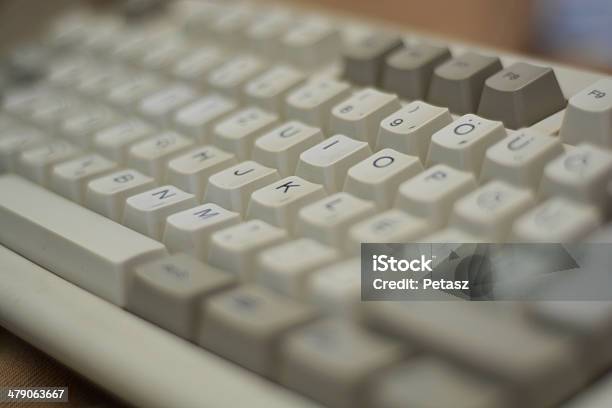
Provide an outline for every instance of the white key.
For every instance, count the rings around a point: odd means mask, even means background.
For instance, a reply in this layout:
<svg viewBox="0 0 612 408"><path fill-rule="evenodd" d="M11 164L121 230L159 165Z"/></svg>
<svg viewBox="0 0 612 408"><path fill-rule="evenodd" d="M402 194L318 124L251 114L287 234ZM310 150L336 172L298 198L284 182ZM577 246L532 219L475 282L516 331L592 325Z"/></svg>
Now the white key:
<svg viewBox="0 0 612 408"><path fill-rule="evenodd" d="M361 258L351 258L321 269L310 274L305 290L306 294L305 296L308 302L324 311L329 315L344 316L350 316L357 313L357 307L361 300Z"/></svg>
<svg viewBox="0 0 612 408"><path fill-rule="evenodd" d="M109 103L119 110L128 112L139 113L140 102L150 96L160 91L166 87L166 82L157 76L144 74L144 75L126 79L126 81L116 86L110 90L107 96Z"/></svg>
<svg viewBox="0 0 612 408"><path fill-rule="evenodd" d="M195 100L198 95L192 88L186 85L172 85L146 97L140 102L139 109L140 113L148 119L161 126L171 126L174 113L182 107Z"/></svg>
<svg viewBox="0 0 612 408"><path fill-rule="evenodd" d="M612 176L612 153L588 144L582 144L560 156L548 164L545 168L540 189L540 195L544 197L559 195L582 202L606 208L608 201L606 187Z"/></svg>
<svg viewBox="0 0 612 408"><path fill-rule="evenodd" d="M95 68L92 60L79 56L68 56L52 62L48 70L47 81L54 86L60 88L68 89L75 84L80 82L87 77L90 73L94 72Z"/></svg>
<svg viewBox="0 0 612 408"><path fill-rule="evenodd" d="M397 209L390 209L356 224L350 229L347 250L356 255L360 255L361 243L411 242L431 232L431 226L426 219L407 214Z"/></svg>
<svg viewBox="0 0 612 408"><path fill-rule="evenodd" d="M245 161L213 175L209 179L204 196L204 202L213 202L227 209L245 214L251 194L258 189L270 184L280 179L278 172L274 169L263 166L256 162L250 161Z"/></svg>
<svg viewBox="0 0 612 408"><path fill-rule="evenodd" d="M229 152L234 153L239 160L244 160L249 159L256 139L263 134L271 130L279 124L279 116L267 112L255 107L250 107L237 111L229 116L215 126L213 132L213 139L216 145Z"/></svg>
<svg viewBox="0 0 612 408"><path fill-rule="evenodd" d="M207 78L208 85L213 89L234 99L239 102L242 102L244 97L243 90L244 85L251 79L261 72L264 68L264 63L257 57L250 55L241 55L232 58L210 72Z"/></svg>
<svg viewBox="0 0 612 408"><path fill-rule="evenodd" d="M281 39L293 23L290 12L281 8L268 10L260 15L255 16L252 22L246 29L245 34L251 48L255 49L258 54L262 54L274 59L278 59L283 56Z"/></svg>
<svg viewBox="0 0 612 408"><path fill-rule="evenodd" d="M433 134L427 159L427 166L443 163L460 170L472 172L477 176L480 172L483 160L488 148L506 137L506 132L502 122L484 119L473 114L467 114Z"/></svg>
<svg viewBox="0 0 612 408"><path fill-rule="evenodd" d="M286 33L282 40L282 44L285 58L295 65L307 69L314 69L331 63L339 58L341 45L341 38L339 33L333 22L319 17L310 17L300 21Z"/></svg>
<svg viewBox="0 0 612 408"><path fill-rule="evenodd" d="M494 242L499 242L505 239L511 228L513 221L534 204L533 194L528 190L520 189L501 181L492 181L479 188L458 201L454 206L451 220L451 224L460 228L464 228L467 232L477 235L488 237Z"/></svg>
<svg viewBox="0 0 612 408"><path fill-rule="evenodd" d="M282 294L299 299L303 299L307 280L311 273L320 268L336 261L339 257L339 252L333 248L307 238L302 238L267 249L260 253L258 259L258 269L255 279L259 283Z"/></svg>
<svg viewBox="0 0 612 408"><path fill-rule="evenodd" d="M190 254L203 261L206 261L208 257L210 239L213 233L239 223L241 219L239 214L235 212L229 211L213 203L208 203L171 215L167 218L166 225L163 236L163 242L170 252L182 252Z"/></svg>
<svg viewBox="0 0 612 408"><path fill-rule="evenodd" d="M405 180L424 170L418 157L405 155L392 149L383 149L373 155L350 168L347 175L343 190L358 197L375 202L379 208L386 209L392 206L400 184Z"/></svg>
<svg viewBox="0 0 612 408"><path fill-rule="evenodd" d="M121 307L125 307L130 279L135 265L164 255L166 251L162 245L65 199L26 180L12 175L0 176L0 190L12 193L0 195L0 217L4 225L13 225L15 228L0 228L0 241L2 245L19 252L33 262L48 270L46 274L52 272L85 290Z"/></svg>
<svg viewBox="0 0 612 408"><path fill-rule="evenodd" d="M36 102L26 119L39 127L45 129L52 134L56 134L63 137L62 130L62 126L65 120L72 116L83 112L83 101L71 95L61 93L53 94L51 99L47 101L42 101L39 106Z"/></svg>
<svg viewBox="0 0 612 408"><path fill-rule="evenodd" d="M224 47L231 48L237 48L243 46L245 42L244 31L245 27L248 26L253 17L254 12L253 7L245 3L239 3L227 8L223 13L219 13L207 28L210 35L214 40L220 42Z"/></svg>
<svg viewBox="0 0 612 408"><path fill-rule="evenodd" d="M254 278L256 261L258 253L265 249L281 243L288 238L285 230L270 225L260 220L251 220L220 230L213 234L210 240L209 263L214 266L232 273L238 276L245 281L250 281Z"/></svg>
<svg viewBox="0 0 612 408"><path fill-rule="evenodd" d="M246 103L256 105L268 111L278 113L281 117L285 116L284 102L287 94L302 83L305 79L304 73L293 67L288 65L279 65L271 68L248 82L245 87Z"/></svg>
<svg viewBox="0 0 612 408"><path fill-rule="evenodd" d="M129 197L126 201L123 217L123 224L129 228L133 229L156 240L160 241L165 227L167 217L173 214L193 207L197 205L195 197L191 194L185 192L171 185L166 185L143 192Z"/></svg>
<svg viewBox="0 0 612 408"><path fill-rule="evenodd" d="M20 127L0 139L0 172L5 171L14 171L17 169L18 161L20 154L25 151L41 145L48 141L48 140L42 133L35 129L24 127Z"/></svg>
<svg viewBox="0 0 612 408"><path fill-rule="evenodd" d="M3 96L2 104L3 112L11 115L16 118L26 118L36 109L50 104L50 103L57 93L47 86L42 86L27 87L9 91Z"/></svg>
<svg viewBox="0 0 612 408"><path fill-rule="evenodd" d="M174 123L178 131L201 142L208 143L212 142L212 133L215 126L238 108L238 104L230 99L221 95L213 94L199 99L177 111L174 117Z"/></svg>
<svg viewBox="0 0 612 408"><path fill-rule="evenodd" d="M488 237L475 235L453 226L436 232L427 236L420 240L421 242L430 243L445 243L449 244L464 243L468 243L489 242Z"/></svg>
<svg viewBox="0 0 612 408"><path fill-rule="evenodd" d="M294 225L297 217L298 211L303 207L325 197L325 189L320 185L309 182L296 176L290 176L253 192L250 199L247 211L247 219L257 218L276 226L286 229L291 233L294 229Z"/></svg>
<svg viewBox="0 0 612 408"><path fill-rule="evenodd" d="M130 27L124 32L124 37L110 52L110 58L131 65L138 65L147 51L154 48L165 41L175 36L171 29L163 23L154 23L144 26L139 26L134 28Z"/></svg>
<svg viewBox="0 0 612 408"><path fill-rule="evenodd" d="M49 187L51 172L52 167L59 163L73 158L81 152L79 148L65 141L60 140L51 142L47 144L24 151L19 158L16 171L23 176L39 184L44 187Z"/></svg>
<svg viewBox="0 0 612 408"><path fill-rule="evenodd" d="M76 84L76 90L95 103L105 103L107 102L106 98L109 92L116 87L124 83L128 80L135 77L135 73L129 72L124 68L114 66L101 66L91 70L92 72Z"/></svg>
<svg viewBox="0 0 612 408"><path fill-rule="evenodd" d="M211 145L207 145L191 150L184 154L173 159L168 162L168 168L166 178L167 182L195 195L198 200L202 199L209 177L237 163L235 156Z"/></svg>
<svg viewBox="0 0 612 408"><path fill-rule="evenodd" d="M354 197L347 193L340 192L318 201L301 209L299 212L296 228L297 235L308 237L329 245L341 248L346 247L346 239L349 228L356 223L366 217L374 214L376 210L373 203Z"/></svg>
<svg viewBox="0 0 612 408"><path fill-rule="evenodd" d="M171 131L167 131L134 144L130 147L128 157L128 164L132 167L144 173L153 177L159 182L163 182L166 172L167 163L173 158L184 152L194 144L192 140Z"/></svg>
<svg viewBox="0 0 612 408"><path fill-rule="evenodd" d="M612 147L612 79L608 78L604 78L586 88L569 99L560 133L560 137L563 142L574 145L584 142L606 147Z"/></svg>
<svg viewBox="0 0 612 408"><path fill-rule="evenodd" d="M218 66L225 61L226 57L224 53L217 47L207 46L188 54L178 61L173 68L172 73L177 79L187 82L197 86L201 89L205 89L207 85L206 77L210 71Z"/></svg>
<svg viewBox="0 0 612 408"><path fill-rule="evenodd" d="M371 151L367 142L363 142L352 139L343 135L337 135L327 139L303 152L300 157L296 170L296 175L315 183L324 185L328 192L335 192L340 191L344 183L348 169L370 155Z"/></svg>
<svg viewBox="0 0 612 408"><path fill-rule="evenodd" d="M269 167L276 168L282 177L286 177L295 173L300 154L304 151L322 141L323 137L321 130L296 121L290 121L279 126L264 135L260 136L255 142L252 155L252 159Z"/></svg>
<svg viewBox="0 0 612 408"><path fill-rule="evenodd" d="M101 130L114 125L120 122L122 118L115 112L103 106L91 106L80 112L65 119L61 125L60 132L74 143L84 148L90 148L93 143L93 138L96 133Z"/></svg>
<svg viewBox="0 0 612 408"><path fill-rule="evenodd" d="M307 83L291 92L286 99L285 115L289 118L297 120L315 127L321 128L327 136L328 130L331 112L332 108L349 97L351 93L349 83L337 81L329 78L316 78L308 81Z"/></svg>
<svg viewBox="0 0 612 408"><path fill-rule="evenodd" d="M186 41L180 37L175 37L162 42L155 47L146 51L138 64L145 69L151 71L159 71L162 73L171 73L174 65L190 52L190 48Z"/></svg>
<svg viewBox="0 0 612 408"><path fill-rule="evenodd" d="M411 214L426 219L433 228L440 228L446 224L455 202L460 198L476 188L477 184L473 174L457 170L441 163L430 168L400 185L396 200L395 206Z"/></svg>
<svg viewBox="0 0 612 408"><path fill-rule="evenodd" d="M538 189L545 166L552 160L563 153L563 147L558 137L546 135L530 129L523 129L511 133L510 135L494 145L487 150L480 177L481 182L496 179L500 179L524 188Z"/></svg>
<svg viewBox="0 0 612 408"><path fill-rule="evenodd" d="M448 109L431 105L421 101L414 101L405 106L400 110L383 119L380 123L380 127L377 131L376 149L390 148L406 154L418 156L424 164L425 162L432 134L452 122L452 118Z"/></svg>
<svg viewBox="0 0 612 408"><path fill-rule="evenodd" d="M154 130L152 126L138 119L130 119L100 131L95 134L93 138L93 146L95 150L118 163L124 166L127 161L129 148L135 143L154 134Z"/></svg>
<svg viewBox="0 0 612 408"><path fill-rule="evenodd" d="M155 187L155 181L151 178L131 169L120 170L92 180L88 183L85 195L85 205L92 210L100 214L117 222L121 222L123 218L123 213L126 199L131 196L147 191Z"/></svg>
<svg viewBox="0 0 612 408"><path fill-rule="evenodd" d="M76 158L54 166L51 175L50 185L52 189L59 194L79 204L83 204L85 199L85 194L88 182L93 179L111 172L117 168L116 163L109 160L102 156L95 154L92 154Z"/></svg>
<svg viewBox="0 0 612 408"><path fill-rule="evenodd" d="M351 97L337 105L332 109L329 129L331 134L344 134L356 139L368 142L373 148L376 143L376 135L381 122L384 118L397 111L401 108L397 95L384 93L371 88L366 88L356 93Z"/></svg>
<svg viewBox="0 0 612 408"><path fill-rule="evenodd" d="M599 227L602 221L600 212L597 207L586 205L561 197L555 197L544 202L522 216L514 223L512 235L513 240L519 242L553 242L562 243L575 242L582 239Z"/></svg>

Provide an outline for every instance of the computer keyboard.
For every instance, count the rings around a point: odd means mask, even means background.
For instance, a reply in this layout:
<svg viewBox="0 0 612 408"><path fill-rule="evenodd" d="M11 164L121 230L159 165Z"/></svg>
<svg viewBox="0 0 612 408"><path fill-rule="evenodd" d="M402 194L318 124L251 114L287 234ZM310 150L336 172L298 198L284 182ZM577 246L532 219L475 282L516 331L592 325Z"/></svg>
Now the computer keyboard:
<svg viewBox="0 0 612 408"><path fill-rule="evenodd" d="M407 31L403 28L278 3L211 1L154 2L155 13L142 4L121 10L75 9L57 19L38 42L14 49L10 86L4 90L0 118L0 250L0 324L133 406L153 407L362 407L381 408L608 407L612 405L612 307L610 302L361 302L361 244L407 242L441 243L580 242L594 237L610 243L612 198L612 77Z"/></svg>

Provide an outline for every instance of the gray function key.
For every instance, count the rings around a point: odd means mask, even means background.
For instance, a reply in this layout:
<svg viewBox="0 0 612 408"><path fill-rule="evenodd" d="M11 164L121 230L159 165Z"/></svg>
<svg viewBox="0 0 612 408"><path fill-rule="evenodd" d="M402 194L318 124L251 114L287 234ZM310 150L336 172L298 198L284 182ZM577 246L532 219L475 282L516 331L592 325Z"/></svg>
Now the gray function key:
<svg viewBox="0 0 612 408"><path fill-rule="evenodd" d="M385 61L382 83L383 88L400 96L411 100L418 99L423 100L427 93L431 77L435 67L451 57L450 51L445 47L436 46L427 44L420 43L412 45L407 44L402 48L394 52L387 57Z"/></svg>
<svg viewBox="0 0 612 408"><path fill-rule="evenodd" d="M368 31L354 40L350 42L345 46L343 58L344 60L344 77L348 80L357 85L364 86L376 86L380 81L383 68L386 56L401 46L402 42L401 38L393 33L372 31Z"/></svg>
<svg viewBox="0 0 612 408"><path fill-rule="evenodd" d="M502 69L501 61L497 57L481 55L473 52L467 52L446 62L436 68L432 77L427 100L436 105L448 107L453 113L460 114L476 112L484 84L486 79Z"/></svg>
<svg viewBox="0 0 612 408"><path fill-rule="evenodd" d="M554 72L552 68L538 66L520 62L512 65L492 76L486 80L479 106L478 115L491 119L502 121L507 128L516 129L530 126L564 108L567 104Z"/></svg>

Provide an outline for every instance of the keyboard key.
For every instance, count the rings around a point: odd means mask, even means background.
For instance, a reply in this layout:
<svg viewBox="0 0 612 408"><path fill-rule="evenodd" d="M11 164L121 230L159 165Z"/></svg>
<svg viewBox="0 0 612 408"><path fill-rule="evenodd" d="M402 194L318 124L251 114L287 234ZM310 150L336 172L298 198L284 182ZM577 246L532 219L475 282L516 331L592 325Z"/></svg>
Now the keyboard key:
<svg viewBox="0 0 612 408"><path fill-rule="evenodd" d="M256 162L250 161L245 161L210 176L204 195L204 202L213 202L225 208L242 214L246 213L248 203L253 192L280 179L277 171L272 168L265 167Z"/></svg>
<svg viewBox="0 0 612 408"><path fill-rule="evenodd" d="M208 74L214 69L222 64L227 58L225 54L218 48L211 46L205 46L187 54L177 61L172 70L172 74L179 80L187 82L198 87L199 89L204 90L208 85L206 79Z"/></svg>
<svg viewBox="0 0 612 408"><path fill-rule="evenodd" d="M73 159L54 166L51 175L50 185L53 191L81 205L84 203L87 184L93 179L111 172L117 168L116 163L96 154L91 154Z"/></svg>
<svg viewBox="0 0 612 408"><path fill-rule="evenodd" d="M190 150L186 153L169 161L167 170L166 179L169 183L195 195L198 200L202 199L208 181L210 176L238 163L235 156L211 145L207 145Z"/></svg>
<svg viewBox="0 0 612 408"><path fill-rule="evenodd" d="M372 405L381 408L401 408L407 406L473 408L505 408L513 405L508 400L508 392L493 382L475 375L467 370L463 370L438 358L424 356L415 358L382 373L375 381L371 397Z"/></svg>
<svg viewBox="0 0 612 408"><path fill-rule="evenodd" d="M327 320L308 325L289 334L284 343L282 349L280 383L328 406L348 408L359 406L368 398L369 382L383 369L392 365L402 359L404 353L399 345L378 335L365 331L350 323Z"/></svg>
<svg viewBox="0 0 612 408"><path fill-rule="evenodd" d="M421 43L417 44L406 44L401 48L388 55L385 61L386 65L383 75L382 87L386 90L399 95L400 97L412 100L424 100L427 94L431 77L435 68L443 62L451 57L450 51L445 47Z"/></svg>
<svg viewBox="0 0 612 408"><path fill-rule="evenodd" d="M316 17L308 17L296 23L285 35L282 40L283 54L286 59L293 64L306 70L316 69L322 67L335 61L338 57L341 46L341 40L340 35L334 23L328 19Z"/></svg>
<svg viewBox="0 0 612 408"><path fill-rule="evenodd" d="M294 21L290 11L280 7L278 8L273 7L258 15L256 14L244 33L251 48L254 49L259 53L267 56L273 59L279 59L283 56L283 52L281 40Z"/></svg>
<svg viewBox="0 0 612 408"><path fill-rule="evenodd" d="M551 242L564 243L575 242L584 238L601 225L601 214L597 207L581 204L562 197L556 197L547 200L522 216L514 223L512 237L516 242Z"/></svg>
<svg viewBox="0 0 612 408"><path fill-rule="evenodd" d="M325 78L316 78L310 80L305 84L292 92L286 97L286 117L300 121L311 126L321 128L324 134L328 136L328 130L331 112L332 108L349 97L351 93L350 87L347 83Z"/></svg>
<svg viewBox="0 0 612 408"><path fill-rule="evenodd" d="M229 275L197 261L189 255L178 254L159 259L139 266L135 270L133 282L129 293L127 309L132 312L179 336L189 340L195 340L200 319L201 305L203 299L229 288L235 283L235 279Z"/></svg>
<svg viewBox="0 0 612 408"><path fill-rule="evenodd" d="M395 209L391 209L360 222L354 225L349 232L349 242L347 246L347 251L359 256L362 243L376 243L411 242L419 238L424 236L432 230L431 226L426 219L407 214L402 211Z"/></svg>
<svg viewBox="0 0 612 408"><path fill-rule="evenodd" d="M422 162L425 162L432 134L452 122L452 118L450 113L447 108L438 107L419 101L414 101L388 116L381 121L377 130L377 136L376 149L390 148L406 154L419 157Z"/></svg>
<svg viewBox="0 0 612 408"><path fill-rule="evenodd" d="M146 97L140 102L139 111L144 117L160 126L171 126L172 122L172 118L175 112L182 107L195 100L198 95L193 89L185 85L172 85L161 90Z"/></svg>
<svg viewBox="0 0 612 408"><path fill-rule="evenodd" d="M375 206L371 202L359 199L347 193L340 192L318 201L303 208L299 212L296 228L297 235L314 239L325 244L340 248L346 247L346 239L349 228L359 221L375 213Z"/></svg>
<svg viewBox="0 0 612 408"><path fill-rule="evenodd" d="M353 83L360 86L378 86L382 77L382 73L384 66L384 62L387 55L402 46L403 42L399 36L391 32L377 31L370 29L366 29L363 33L344 47L343 53L344 65L344 77Z"/></svg>
<svg viewBox="0 0 612 408"><path fill-rule="evenodd" d="M371 302L367 306L367 318L373 326L395 334L415 345L444 356L481 372L515 390L512 394L518 398L517 403L510 406L546 406L554 405L573 393L584 382L584 375L575 344L566 337L544 330L521 317L519 313L510 309L511 305L501 305L496 308L484 308L482 304L467 302L438 300L434 301L392 302Z"/></svg>
<svg viewBox="0 0 612 408"><path fill-rule="evenodd" d="M92 106L66 118L62 123L60 129L61 134L72 142L86 149L92 147L94 135L99 131L117 124L122 121L121 116L111 110L101 106Z"/></svg>
<svg viewBox="0 0 612 408"><path fill-rule="evenodd" d="M366 159L355 165L349 169L347 175L343 190L357 197L375 202L380 209L387 209L391 207L395 199L396 193L400 184L405 180L424 170L418 157L405 155L392 149L383 149Z"/></svg>
<svg viewBox="0 0 612 408"><path fill-rule="evenodd" d="M131 169L117 171L102 177L94 179L88 183L85 198L85 205L92 210L100 214L117 222L121 222L123 218L123 213L126 199L131 196L147 191L155 187L155 181L151 178Z"/></svg>
<svg viewBox="0 0 612 408"><path fill-rule="evenodd" d="M312 182L324 185L327 191L331 193L341 190L345 180L348 169L370 155L371 151L367 143L358 141L342 135L337 135L331 137L303 152L300 157L296 170L296 175Z"/></svg>
<svg viewBox="0 0 612 408"><path fill-rule="evenodd" d="M612 176L612 153L588 144L582 144L567 152L546 165L540 188L540 196L545 197L559 195L574 200L598 206L605 209L609 199L606 195L606 187Z"/></svg>
<svg viewBox="0 0 612 408"><path fill-rule="evenodd" d="M606 147L612 147L612 79L607 78L600 80L586 88L569 99L560 133L560 136L563 142L574 145L584 142Z"/></svg>
<svg viewBox="0 0 612 408"><path fill-rule="evenodd" d="M194 144L192 140L171 131L167 131L134 144L129 148L128 164L132 167L156 179L158 183L163 182L166 172L167 163L173 158L189 149Z"/></svg>
<svg viewBox="0 0 612 408"><path fill-rule="evenodd" d="M478 110L478 115L489 119L502 121L506 127L513 129L530 126L564 108L566 104L565 99L552 69L519 62L508 67L487 79L482 94Z"/></svg>
<svg viewBox="0 0 612 408"><path fill-rule="evenodd" d="M287 65L278 65L264 72L247 83L244 90L246 97L246 102L260 107L265 110L276 113L281 117L285 116L284 102L287 95L305 80L304 74L294 67Z"/></svg>
<svg viewBox="0 0 612 408"><path fill-rule="evenodd" d="M544 168L550 161L563 153L563 147L558 137L550 136L528 129L513 132L487 150L480 178L481 182L496 179L501 179L520 187L536 190L539 186Z"/></svg>
<svg viewBox="0 0 612 408"><path fill-rule="evenodd" d="M163 241L170 252L182 252L187 253L205 262L208 257L210 238L216 231L238 224L241 218L239 213L229 211L215 204L207 203L169 216L166 221L166 225L163 236Z"/></svg>
<svg viewBox="0 0 612 408"><path fill-rule="evenodd" d="M204 312L197 341L202 346L261 375L271 378L277 377L277 365L280 341L283 335L296 327L313 320L316 315L312 309L273 292L257 286L244 286L207 299L204 305Z"/></svg>
<svg viewBox="0 0 612 408"><path fill-rule="evenodd" d="M480 172L483 160L488 148L502 139L507 135L502 122L484 119L473 114L467 114L433 134L429 150L427 161L428 166L443 163L464 171L469 171L477 176Z"/></svg>
<svg viewBox="0 0 612 408"><path fill-rule="evenodd" d="M306 300L311 304L323 311L326 315L345 317L352 317L357 314L358 307L361 301L361 261L360 257L355 257L323 268L310 274L306 289Z"/></svg>
<svg viewBox="0 0 612 408"><path fill-rule="evenodd" d="M375 136L381 121L389 115L399 110L401 107L400 103L396 95L383 93L375 90L371 88L367 88L356 93L351 97L333 108L331 114L330 126L329 130L331 134L340 134L347 135L355 139L369 142L372 147L376 144Z"/></svg>
<svg viewBox="0 0 612 408"><path fill-rule="evenodd" d="M246 39L243 32L245 27L249 25L255 12L252 6L246 3L235 3L232 7L228 7L223 13L219 13L207 28L209 34L215 42L220 42L225 48L238 48L242 46Z"/></svg>
<svg viewBox="0 0 612 408"><path fill-rule="evenodd" d="M74 158L81 153L80 149L72 144L62 140L58 140L22 152L18 160L16 168L17 173L47 188L49 187L52 168L61 162Z"/></svg>
<svg viewBox="0 0 612 408"><path fill-rule="evenodd" d="M238 276L244 281L252 281L255 273L257 255L262 251L285 241L288 235L286 231L259 220L250 220L218 231L211 236L208 263Z"/></svg>
<svg viewBox="0 0 612 408"><path fill-rule="evenodd" d="M179 37L173 37L160 42L157 46L146 51L139 62L140 66L149 71L157 71L163 74L171 72L174 65L191 51L189 46L183 38Z"/></svg>
<svg viewBox="0 0 612 408"><path fill-rule="evenodd" d="M260 284L285 295L298 299L303 297L307 279L312 272L337 260L340 255L337 250L307 238L302 238L273 247L261 252L258 258L258 271L255 279Z"/></svg>
<svg viewBox="0 0 612 408"><path fill-rule="evenodd" d="M127 161L129 148L135 143L145 138L153 136L154 130L152 126L138 119L130 119L103 130L97 132L93 138L93 146L95 150L118 163L124 166Z"/></svg>
<svg viewBox="0 0 612 408"><path fill-rule="evenodd" d="M212 94L201 99L199 99L177 111L174 117L174 123L178 131L201 142L208 143L212 142L213 129L220 121L225 119L230 114L235 112L239 105L228 98L216 94Z"/></svg>
<svg viewBox="0 0 612 408"><path fill-rule="evenodd" d="M40 146L50 141L40 132L32 128L27 128L23 127L13 131L0 139L0 172L5 171L15 171L17 168L19 158L22 152L23 152Z"/></svg>
<svg viewBox="0 0 612 408"><path fill-rule="evenodd" d="M32 183L12 175L0 176L0 190L12 193L0 195L0 217L5 225L12 224L15 228L0 228L0 244L16 251L46 269L84 289L120 307L125 306L128 288L134 265L139 262L145 262L165 254L165 248L161 244L90 211ZM31 203L40 203L45 206L42 211L40 206Z"/></svg>
<svg viewBox="0 0 612 408"><path fill-rule="evenodd" d="M470 173L457 170L442 164L433 166L423 172L400 185L396 199L395 206L413 215L426 219L433 228L443 227L447 223L453 206L456 201L476 188L477 184L474 176Z"/></svg>
<svg viewBox="0 0 612 408"><path fill-rule="evenodd" d="M476 112L484 85L486 79L502 69L501 61L496 57L483 55L469 51L444 63L435 68L427 96L427 101L435 105L448 107L453 113L461 115Z"/></svg>
<svg viewBox="0 0 612 408"><path fill-rule="evenodd" d="M173 186L166 185L129 197L126 202L123 218L123 224L132 229L159 241L161 241L167 217L172 214L194 207L197 203L193 195L182 191Z"/></svg>
<svg viewBox="0 0 612 408"><path fill-rule="evenodd" d="M223 149L236 155L239 161L249 159L256 139L263 134L273 129L279 124L278 115L272 114L255 107L250 107L238 111L232 114L216 125L213 132L213 138L216 145Z"/></svg>
<svg viewBox="0 0 612 408"><path fill-rule="evenodd" d="M297 121L290 121L279 126L264 135L260 136L255 142L252 155L254 160L266 166L277 169L282 177L286 177L294 174L296 169L300 154L323 140L323 135L320 129L306 125Z"/></svg>
<svg viewBox="0 0 612 408"><path fill-rule="evenodd" d="M240 103L244 100L243 89L244 85L262 71L265 67L263 61L256 57L248 54L236 56L232 58L210 72L207 78L208 85L214 90L235 100Z"/></svg>
<svg viewBox="0 0 612 408"><path fill-rule="evenodd" d="M150 96L162 90L166 85L165 81L155 75L145 74L126 79L126 81L118 85L109 91L107 98L110 104L121 111L127 112L131 112L140 114L140 103Z"/></svg>
<svg viewBox="0 0 612 408"><path fill-rule="evenodd" d="M309 182L296 176L291 176L252 192L247 211L247 219L257 218L279 227L286 229L291 233L294 229L294 225L298 212L301 208L318 200L326 196L323 186Z"/></svg>
<svg viewBox="0 0 612 408"><path fill-rule="evenodd" d="M470 233L489 237L494 242L502 241L510 231L512 224L517 217L522 214L534 204L533 194L529 190L520 189L501 181L492 181L465 196L455 204L450 224L464 229Z"/></svg>

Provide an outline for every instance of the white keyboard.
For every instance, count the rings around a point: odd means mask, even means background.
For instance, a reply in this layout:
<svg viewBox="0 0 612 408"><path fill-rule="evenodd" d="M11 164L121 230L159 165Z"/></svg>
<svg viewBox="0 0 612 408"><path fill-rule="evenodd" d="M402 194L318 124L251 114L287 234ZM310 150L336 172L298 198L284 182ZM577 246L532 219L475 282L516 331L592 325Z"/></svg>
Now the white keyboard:
<svg viewBox="0 0 612 408"><path fill-rule="evenodd" d="M443 302L361 302L360 244L366 242L579 242L598 234L612 242L609 218L612 207L612 77L550 64L343 16L263 2L177 1L156 12L142 8L106 12L78 9L60 17L37 44L16 49L12 57L21 79L4 91L0 121L0 324L128 403L144 407L439 407L492 408L565 406L591 408L612 407L612 302L511 303Z"/></svg>

